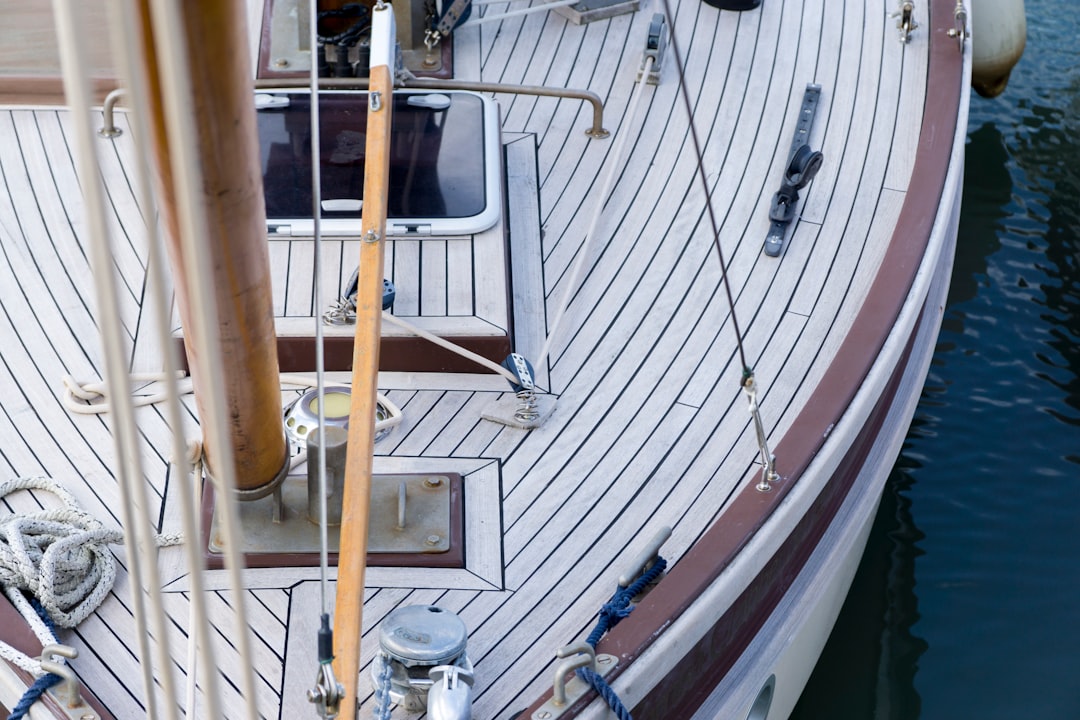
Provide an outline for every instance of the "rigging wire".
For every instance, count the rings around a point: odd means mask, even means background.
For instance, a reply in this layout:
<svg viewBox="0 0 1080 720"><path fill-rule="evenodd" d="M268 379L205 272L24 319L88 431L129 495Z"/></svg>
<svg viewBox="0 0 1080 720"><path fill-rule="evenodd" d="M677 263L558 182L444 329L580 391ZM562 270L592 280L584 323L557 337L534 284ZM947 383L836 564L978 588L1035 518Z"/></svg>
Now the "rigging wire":
<svg viewBox="0 0 1080 720"><path fill-rule="evenodd" d="M159 68L166 129L172 139L168 150L174 173L181 252L194 269L188 277L193 324L191 329L195 344L203 349L206 357L216 359L219 368L223 357L220 338L212 329L217 315L217 296L210 279L213 275L209 253L195 238L209 236L206 211L197 200L204 185L200 163L191 156L191 149L197 147L195 122L191 110L194 92L190 78L184 70L189 67L184 34L175 32L185 24L180 4L162 0L150 0L150 21L160 62ZM208 474L217 491L219 516L236 628L234 642L240 662L237 670L241 695L252 700L243 707L239 716L255 720L257 711L253 698L257 697L252 658L251 629L248 623L243 578L243 561L240 551L240 523L233 495L236 488L234 453L225 425L229 416L225 403L225 377L208 361L204 380L210 407L206 417L202 418L204 437L211 439L219 466L213 475ZM113 386L122 387L121 378Z"/></svg>
<svg viewBox="0 0 1080 720"><path fill-rule="evenodd" d="M333 636L328 604L328 522L327 491L325 399L325 368L322 315L315 313L313 319L315 327L316 402L319 439L317 446L317 476L319 500L320 572L320 618L317 640L319 667L315 689L308 691L308 700L315 703L320 717L335 718L345 693L345 687L337 681L332 668L333 654ZM318 64L315 60L315 50L319 47L317 2L309 0L309 40L312 51L309 76L312 189L314 303L316 308L323 308L321 213L321 147L319 113L319 87ZM339 53L348 52L344 46L339 45Z"/></svg>
<svg viewBox="0 0 1080 720"><path fill-rule="evenodd" d="M90 246L91 265L96 279L95 290L107 382L119 387L124 381L125 354L115 268L113 263L111 238L105 216L105 200L94 136L88 111L91 105L90 87L86 61L86 38L79 30L80 21L78 7L72 0L54 3L54 18L67 99L75 117L73 128L75 156L84 178L82 188ZM156 637L155 649L160 672L157 679L165 693L172 695L173 681L165 616L161 601L156 550L151 546L149 519L145 511L148 506L134 409L129 401L116 404L111 426L123 524L128 531L124 535L133 612L136 622L144 692L150 713L157 717L153 663L149 631ZM176 719L176 706L166 702L162 709L163 718Z"/></svg>
<svg viewBox="0 0 1080 720"><path fill-rule="evenodd" d="M318 429L320 436L317 455L317 473L319 489L320 579L320 612L322 616L329 616L327 596L328 578L328 548L325 437L325 370L323 324L320 315L315 314L315 353ZM317 64L313 60L310 64L309 82L310 92L310 123L312 167L312 209L314 258L313 269L314 301L316 309L323 307L321 220L321 143L319 121L319 81ZM317 3L312 0L309 4L310 48L318 47L318 18Z"/></svg>
<svg viewBox="0 0 1080 720"><path fill-rule="evenodd" d="M716 218L704 165L703 151L695 126L693 109L683 69L682 58L674 31L674 16L671 11L670 0L663 0L663 7L671 29L669 41L674 57L680 92L686 110L689 128L695 152L698 175L701 182L714 245L721 269L722 282L727 300L742 370L740 386L747 398L757 441L762 467L762 475L755 488L760 492L770 492L772 483L781 479L775 468L776 459L770 450L757 396L757 388L753 368L748 364L742 333L737 318L734 299L727 270L727 265L720 240L719 225Z"/></svg>
<svg viewBox="0 0 1080 720"><path fill-rule="evenodd" d="M723 284L727 299L743 372L744 381L748 376L752 377L753 372L747 361L743 341L743 336L736 316L734 300L727 271L727 265L720 241L719 227L713 206L709 187L703 161L703 150L696 129L693 110L683 68L682 58L674 30L675 20L669 0L663 0L664 11L670 24L669 44L674 55L676 71L678 75L680 93L687 113L689 128L695 152L698 172L705 198L705 203L712 233L713 242L720 264Z"/></svg>
<svg viewBox="0 0 1080 720"><path fill-rule="evenodd" d="M147 249L147 288L153 309L157 341L162 351L163 372L165 391L158 396L166 401L166 419L172 435L172 463L181 483L186 479L192 483L190 489L181 487L178 493L182 529L186 538L201 538L199 517L196 509L199 505L201 472L195 473L185 438L180 396L191 389L181 390L178 353L169 330L167 283L163 260L162 238L155 220L154 201L149 179L150 175L147 144L134 142L136 164L136 199L143 218ZM211 639L204 593L203 562L197 543L190 540L183 545L190 573L187 675L185 710L187 718L196 718L196 677L201 685L204 709L208 717L220 717L220 694L216 669L208 657L198 662L199 653L210 653ZM147 75L136 49L137 42L118 42L118 64L126 80L129 97L139 108L129 115L135 137L150 138L149 124L144 109L148 107ZM136 15L128 0L113 0L109 5L111 31L114 38L137 38ZM136 399L133 404L137 407L143 404ZM65 377L65 388L72 388Z"/></svg>

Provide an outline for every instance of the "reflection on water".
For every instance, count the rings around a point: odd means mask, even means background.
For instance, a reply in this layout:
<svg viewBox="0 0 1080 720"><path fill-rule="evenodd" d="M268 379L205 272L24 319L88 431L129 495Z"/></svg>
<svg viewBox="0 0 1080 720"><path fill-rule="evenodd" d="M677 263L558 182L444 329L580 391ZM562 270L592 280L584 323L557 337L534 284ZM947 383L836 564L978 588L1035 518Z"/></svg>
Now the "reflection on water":
<svg viewBox="0 0 1080 720"><path fill-rule="evenodd" d="M1029 34L1027 49L1005 95L993 101L972 98L963 209L953 281L939 342L913 426L887 488L863 563L834 633L794 718L1080 718L1080 620L1080 545L1075 534L1080 508L1080 47L1075 34L1080 24L1080 4L1072 0L1026 0Z"/></svg>
<svg viewBox="0 0 1080 720"><path fill-rule="evenodd" d="M919 717L920 700L913 683L918 660L927 648L927 643L910 630L919 618L914 586L915 560L920 553L917 543L924 537L913 521L908 491L912 482L909 470L918 466L917 461L902 458L889 480L863 559L836 629L793 717L802 719L827 718L838 720L868 718L886 720Z"/></svg>

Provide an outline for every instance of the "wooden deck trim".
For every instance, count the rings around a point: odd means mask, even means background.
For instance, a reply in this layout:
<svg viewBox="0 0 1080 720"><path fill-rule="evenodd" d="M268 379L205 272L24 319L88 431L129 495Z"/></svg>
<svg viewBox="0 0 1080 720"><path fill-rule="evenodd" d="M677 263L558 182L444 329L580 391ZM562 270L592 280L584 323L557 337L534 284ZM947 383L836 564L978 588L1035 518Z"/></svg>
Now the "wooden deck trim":
<svg viewBox="0 0 1080 720"><path fill-rule="evenodd" d="M9 75L0 75L0 105L13 105L46 106L64 105L66 101L62 77L50 75L11 74ZM91 78L91 94L95 102L99 103L103 102L108 93L119 87L119 81L113 77Z"/></svg>
<svg viewBox="0 0 1080 720"><path fill-rule="evenodd" d="M785 479L768 494L754 490L755 481L747 485L718 520L669 572L630 617L608 633L597 649L622 658L607 680L620 676L635 658L719 576L764 524L798 481L826 441L827 431L844 413L874 363L905 302L933 227L945 184L956 127L963 60L954 40L944 33L953 23L951 4L937 0L930 5L930 57L921 134L912 182L885 257L848 335L809 401L774 450L781 463L777 469ZM787 588L775 588L751 616L737 619L758 628ZM725 649L724 656L741 654L754 633L740 633L734 647ZM796 565L788 565L783 576L792 581L805 560L803 556ZM526 710L526 717L551 696L550 690ZM837 502L827 502L830 522L847 488ZM680 685L677 671L659 681ZM589 703L583 701L565 716L575 717ZM850 463L857 446L842 460L842 468ZM801 524L792 537L806 532ZM738 615L734 606L725 617ZM825 495L835 493L835 488L826 488Z"/></svg>

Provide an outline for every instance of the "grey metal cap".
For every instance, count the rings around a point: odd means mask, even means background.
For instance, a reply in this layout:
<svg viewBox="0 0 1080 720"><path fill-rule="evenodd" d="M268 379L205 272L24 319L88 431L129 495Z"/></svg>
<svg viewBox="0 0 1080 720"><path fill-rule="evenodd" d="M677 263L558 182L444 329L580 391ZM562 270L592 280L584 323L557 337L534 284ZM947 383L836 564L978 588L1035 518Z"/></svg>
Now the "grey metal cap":
<svg viewBox="0 0 1080 720"><path fill-rule="evenodd" d="M465 624L455 613L435 606L425 605L415 605L396 609L387 616L380 625L380 644L383 651L406 666L432 666L451 663L466 650L467 632Z"/></svg>

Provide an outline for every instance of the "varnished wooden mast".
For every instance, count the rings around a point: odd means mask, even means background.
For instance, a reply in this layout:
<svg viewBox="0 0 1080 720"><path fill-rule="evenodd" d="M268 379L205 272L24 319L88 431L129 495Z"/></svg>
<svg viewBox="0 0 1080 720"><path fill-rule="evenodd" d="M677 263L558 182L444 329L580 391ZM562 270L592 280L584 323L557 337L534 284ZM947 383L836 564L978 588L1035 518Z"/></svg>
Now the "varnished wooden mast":
<svg viewBox="0 0 1080 720"><path fill-rule="evenodd" d="M336 649L335 674L345 687L340 718L351 720L356 713L370 496L383 289L383 239L386 223L395 36L393 12L390 5L379 3L373 12L366 151L355 335L353 356L352 395L341 528L334 631Z"/></svg>
<svg viewBox="0 0 1080 720"><path fill-rule="evenodd" d="M187 41L192 85L199 89L192 101L199 141L192 151L198 155L205 183L202 200L208 221L208 237L203 239L213 255L219 335L221 339L228 428L239 491L256 495L280 474L288 458L281 421L282 412L263 191L254 102L253 79L243 4L218 0L187 0L179 5L185 21L180 31ZM139 0L149 72L152 136L161 216L176 287L178 309L184 328L192 327L188 275L192 272L181 252L174 184L154 50L147 0ZM200 417L208 417L211 407L203 389L207 360L188 335L185 344ZM219 452L208 435L203 444L211 473Z"/></svg>

